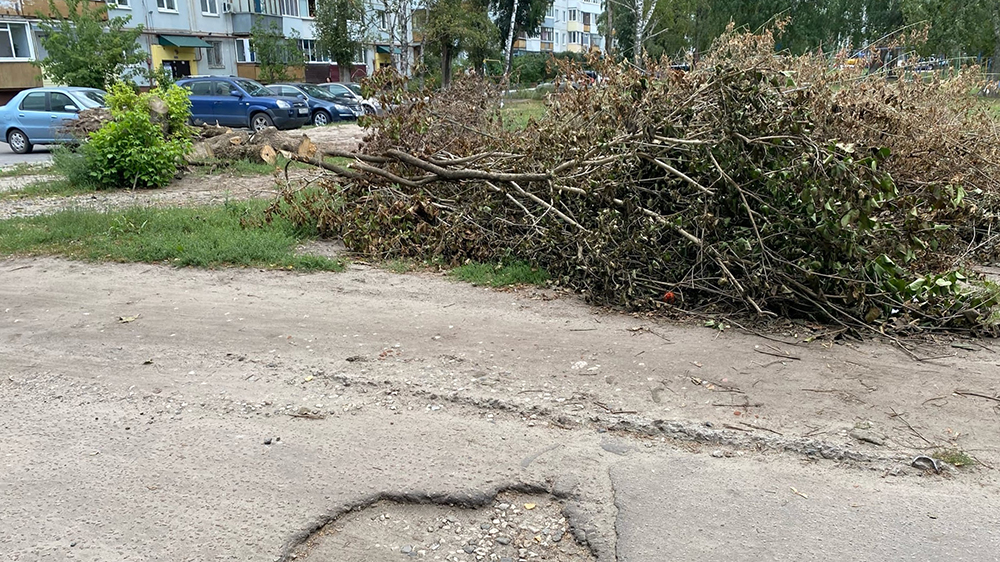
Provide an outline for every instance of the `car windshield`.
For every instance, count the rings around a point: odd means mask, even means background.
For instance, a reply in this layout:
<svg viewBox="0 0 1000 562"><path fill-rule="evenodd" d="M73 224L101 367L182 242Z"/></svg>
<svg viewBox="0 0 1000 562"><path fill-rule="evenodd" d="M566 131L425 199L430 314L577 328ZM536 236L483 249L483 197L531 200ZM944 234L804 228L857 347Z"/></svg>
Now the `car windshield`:
<svg viewBox="0 0 1000 562"><path fill-rule="evenodd" d="M105 107L106 105L105 92L98 90L85 90L77 92L80 101L85 107L90 108Z"/></svg>
<svg viewBox="0 0 1000 562"><path fill-rule="evenodd" d="M298 87L307 95L328 101L341 101L332 93L325 89L310 85L302 85Z"/></svg>
<svg viewBox="0 0 1000 562"><path fill-rule="evenodd" d="M251 80L243 79L233 80L237 85L245 91L251 96L274 96L275 93L259 83Z"/></svg>

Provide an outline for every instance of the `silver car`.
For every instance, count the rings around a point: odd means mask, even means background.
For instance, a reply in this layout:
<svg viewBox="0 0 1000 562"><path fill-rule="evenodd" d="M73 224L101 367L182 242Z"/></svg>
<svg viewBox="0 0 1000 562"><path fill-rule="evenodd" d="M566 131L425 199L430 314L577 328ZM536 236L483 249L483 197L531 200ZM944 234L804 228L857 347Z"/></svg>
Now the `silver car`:
<svg viewBox="0 0 1000 562"><path fill-rule="evenodd" d="M106 92L92 88L70 87L44 87L27 89L18 93L4 106L0 108L0 142L6 142L14 153L23 154L31 152L34 144L51 144L72 142L76 140L62 132L63 128L68 121L77 119L81 110L104 107Z"/></svg>

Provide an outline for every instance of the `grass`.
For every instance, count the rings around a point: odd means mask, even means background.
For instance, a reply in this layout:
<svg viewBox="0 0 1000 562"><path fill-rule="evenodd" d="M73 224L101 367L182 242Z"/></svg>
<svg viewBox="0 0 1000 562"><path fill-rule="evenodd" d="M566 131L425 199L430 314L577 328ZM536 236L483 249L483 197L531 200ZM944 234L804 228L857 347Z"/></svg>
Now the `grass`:
<svg viewBox="0 0 1000 562"><path fill-rule="evenodd" d="M999 119L1000 119L1000 98L982 98L993 115Z"/></svg>
<svg viewBox="0 0 1000 562"><path fill-rule="evenodd" d="M198 166L196 173L204 176L222 174L232 177L250 177L271 175L277 169L284 170L286 164L292 169L317 170L314 166L299 162L290 162L279 155L275 164L260 163L247 160L237 160L230 162L219 160L217 165ZM325 161L338 165L343 166L351 162L351 159L338 157L327 157Z"/></svg>
<svg viewBox="0 0 1000 562"><path fill-rule="evenodd" d="M5 169L0 169L0 178L27 176L47 173L51 171L50 165L46 164L18 163Z"/></svg>
<svg viewBox="0 0 1000 562"><path fill-rule="evenodd" d="M942 450L935 456L940 460L957 467L967 467L972 466L977 463L972 457L963 451L956 449Z"/></svg>
<svg viewBox="0 0 1000 562"><path fill-rule="evenodd" d="M44 197L67 196L85 193L91 193L95 191L94 187L82 186L78 186L65 179L55 179L47 181L37 181L29 184L21 188L4 192L0 192L0 200L5 199L15 199L33 197Z"/></svg>
<svg viewBox="0 0 1000 562"><path fill-rule="evenodd" d="M304 231L281 219L262 224L259 218L268 202L259 200L227 203L223 205L189 208L163 208L141 207L108 212L70 210L51 215L0 221L0 255L57 255L77 259L100 261L162 263L180 266L210 267L241 266L274 269L321 270L341 271L345 266L340 262L323 257L295 254L294 249L302 241L311 238L314 233Z"/></svg>
<svg viewBox="0 0 1000 562"><path fill-rule="evenodd" d="M509 101L509 99L501 111L508 128L515 130L521 130L526 128L532 118L540 118L546 112L546 107L543 101L537 100Z"/></svg>
<svg viewBox="0 0 1000 562"><path fill-rule="evenodd" d="M548 274L545 270L533 267L525 262L516 261L508 264L497 265L474 262L457 267L451 271L451 275L460 280L477 285L496 287L515 285L544 285L549 278Z"/></svg>

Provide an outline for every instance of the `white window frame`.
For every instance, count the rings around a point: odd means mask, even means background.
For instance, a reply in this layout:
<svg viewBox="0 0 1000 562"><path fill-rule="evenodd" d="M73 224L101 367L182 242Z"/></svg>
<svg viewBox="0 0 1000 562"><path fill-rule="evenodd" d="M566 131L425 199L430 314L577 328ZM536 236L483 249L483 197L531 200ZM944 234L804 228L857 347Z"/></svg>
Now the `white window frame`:
<svg viewBox="0 0 1000 562"><path fill-rule="evenodd" d="M542 27L540 31L540 40L544 42L553 42L553 28L549 27Z"/></svg>
<svg viewBox="0 0 1000 562"><path fill-rule="evenodd" d="M219 17L219 0L200 0L201 11L202 15L215 17ZM208 12L204 9L206 6L210 9ZM214 11L210 10L214 9Z"/></svg>
<svg viewBox="0 0 1000 562"><path fill-rule="evenodd" d="M250 46L250 40L248 39L238 38L240 39L235 39L236 57L236 61L242 63L256 63L256 55ZM243 60L239 59L243 56Z"/></svg>
<svg viewBox="0 0 1000 562"><path fill-rule="evenodd" d="M111 8L116 9L131 10L130 0L107 0L107 3Z"/></svg>
<svg viewBox="0 0 1000 562"><path fill-rule="evenodd" d="M279 0L279 14L283 16L296 17L300 17L300 9L298 0Z"/></svg>
<svg viewBox="0 0 1000 562"><path fill-rule="evenodd" d="M388 13L384 10L378 10L377 14L379 30L383 30L383 31L388 29Z"/></svg>
<svg viewBox="0 0 1000 562"><path fill-rule="evenodd" d="M178 13L177 0L157 0L157 8L159 12L170 13ZM174 7L167 7L171 5Z"/></svg>
<svg viewBox="0 0 1000 562"><path fill-rule="evenodd" d="M7 41L11 49L12 57L0 57L0 61L30 61L35 59L35 55L31 28L29 23L25 22L0 22L0 26L5 27ZM14 46L13 35L9 29L13 26L23 27L28 47L28 53L26 57L20 56L16 56Z"/></svg>
<svg viewBox="0 0 1000 562"><path fill-rule="evenodd" d="M577 22L578 20L578 10L574 9L570 9L569 12L569 21L573 22Z"/></svg>

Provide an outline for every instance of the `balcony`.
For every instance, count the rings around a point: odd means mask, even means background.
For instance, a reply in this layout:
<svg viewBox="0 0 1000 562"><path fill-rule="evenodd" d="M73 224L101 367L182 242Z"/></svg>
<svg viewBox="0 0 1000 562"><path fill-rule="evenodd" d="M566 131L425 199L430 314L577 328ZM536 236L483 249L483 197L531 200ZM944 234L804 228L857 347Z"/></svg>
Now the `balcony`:
<svg viewBox="0 0 1000 562"><path fill-rule="evenodd" d="M258 23L263 27L270 27L282 30L281 12L278 0L233 0L229 5L229 12L232 18L233 34L239 36L245 36L250 35L253 28Z"/></svg>

